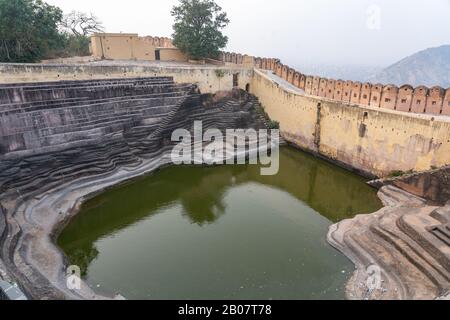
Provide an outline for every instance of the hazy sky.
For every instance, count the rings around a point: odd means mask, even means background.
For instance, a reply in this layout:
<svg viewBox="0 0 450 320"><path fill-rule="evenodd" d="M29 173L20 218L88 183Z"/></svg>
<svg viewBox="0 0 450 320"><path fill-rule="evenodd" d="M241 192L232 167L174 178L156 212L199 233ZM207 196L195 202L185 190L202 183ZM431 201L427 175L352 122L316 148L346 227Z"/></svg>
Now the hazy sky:
<svg viewBox="0 0 450 320"><path fill-rule="evenodd" d="M231 22L224 32L229 36L228 50L255 55L281 58L285 63L293 65L316 64L345 65L368 65L385 66L391 64L404 57L423 49L450 43L450 0L279 0L273 1L251 0L216 0L228 14ZM170 36L172 32L171 26L173 21L170 12L171 8L177 1L171 0L45 0L51 4L58 5L66 12L76 10L95 13L103 22L107 32L136 32L142 35Z"/></svg>

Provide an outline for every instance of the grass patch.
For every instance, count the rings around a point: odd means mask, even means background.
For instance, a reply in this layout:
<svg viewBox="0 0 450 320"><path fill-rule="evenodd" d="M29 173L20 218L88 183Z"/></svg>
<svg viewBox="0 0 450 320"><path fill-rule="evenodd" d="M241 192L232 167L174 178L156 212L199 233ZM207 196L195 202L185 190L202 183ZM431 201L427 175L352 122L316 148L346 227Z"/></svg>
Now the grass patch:
<svg viewBox="0 0 450 320"><path fill-rule="evenodd" d="M399 177L410 174L414 173L414 171L413 170L405 171L407 172L399 170L395 170L393 171L389 174L389 177L393 178L398 177Z"/></svg>
<svg viewBox="0 0 450 320"><path fill-rule="evenodd" d="M268 129L275 130L275 129L279 129L280 127L280 125L278 121L270 120L268 124Z"/></svg>

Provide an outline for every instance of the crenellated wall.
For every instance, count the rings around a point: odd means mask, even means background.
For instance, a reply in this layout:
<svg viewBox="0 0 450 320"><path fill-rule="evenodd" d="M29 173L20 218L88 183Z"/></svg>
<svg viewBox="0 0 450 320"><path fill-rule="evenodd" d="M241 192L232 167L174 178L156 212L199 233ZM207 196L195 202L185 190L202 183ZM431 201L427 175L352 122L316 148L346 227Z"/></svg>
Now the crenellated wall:
<svg viewBox="0 0 450 320"><path fill-rule="evenodd" d="M252 79L250 92L257 96L270 118L280 123L280 128L283 138L294 145L365 173L381 177L385 177L395 172L422 171L445 166L450 164L450 117L437 117L430 115L407 114L386 108L373 108L336 101L295 92L287 89L264 72L256 69ZM393 101L400 97L405 106L411 99L412 88L408 87L400 95L398 88L389 86L384 87L358 83L341 83L337 90L345 92L351 88L351 98L355 101L368 100L368 95L375 89L378 97L382 96L386 99L391 99L391 106L395 105ZM322 94L320 88L325 88L324 83L307 76L307 81L319 83L319 94ZM331 84L327 92L331 89Z"/></svg>
<svg viewBox="0 0 450 320"><path fill-rule="evenodd" d="M155 51L160 50L164 51L165 55L160 57L159 60L172 61L187 61L187 58L182 52L173 46L171 38L161 37L154 37L150 36L140 37L136 34L114 33L96 33L91 36L90 48L93 57L100 59L119 60L142 60L151 61L158 60Z"/></svg>
<svg viewBox="0 0 450 320"><path fill-rule="evenodd" d="M450 117L434 115L450 115L450 89L375 84L322 78L303 74L281 63L278 59L256 58L246 55L223 53L220 58L228 65L219 69L215 65L159 64L92 64L68 65L0 64L0 85L0 101L0 191L6 220L0 219L0 258L13 278L34 298L55 299L89 297L97 298L90 290L77 292L75 297L67 289L63 272L64 260L48 233L58 224L63 224L75 213L83 198L113 185L150 172L170 161L170 134L177 128L193 129L193 120L202 120L210 127L216 127L222 131L228 128L266 128L266 121L258 111L259 105L255 97L233 90L234 94L223 96L223 92L214 98L198 93L197 88L203 93L214 93L239 87L255 95L271 119L279 122L282 137L292 144L367 174L385 177L397 171L423 171L450 165ZM411 176L396 185L406 190L442 202L448 200L449 190L448 168L434 172ZM286 81L280 81L265 70L270 70Z"/></svg>
<svg viewBox="0 0 450 320"><path fill-rule="evenodd" d="M435 115L446 115L450 116L450 88L447 89L437 86L430 88L423 86L419 86L415 88L407 84L400 87L390 84L378 84L354 82L349 80L347 81L340 79L336 80L309 75L305 75L288 66L281 63L279 59L269 58L263 58L255 57L254 64L257 69L268 70L272 71L278 76L299 88L305 91L306 94L323 98L329 100L341 102L354 105L360 105L406 112ZM222 61L228 63L235 63L230 57L233 53L222 53L219 58Z"/></svg>
<svg viewBox="0 0 450 320"><path fill-rule="evenodd" d="M394 171L425 170L450 164L450 117L425 114L441 103L448 106L450 94L440 88L434 88L403 86L399 88L395 86L320 78L302 74L280 63L275 59L263 59L227 53L222 57L241 62L243 64L230 64L221 68L224 72L224 77L218 77L216 72L218 67L209 65L131 65L98 65L94 64L72 65L0 64L0 83L56 81L61 80L85 80L163 76L173 77L176 83L195 83L203 93L213 93L224 90L230 90L237 85L239 88L248 90L259 98L271 118L280 122L283 137L294 144L355 168L377 176L385 176ZM286 80L275 84L269 72L256 68L248 62L265 64ZM292 84L289 90L283 90L286 81ZM450 114L450 108L442 108L442 114Z"/></svg>
<svg viewBox="0 0 450 320"><path fill-rule="evenodd" d="M395 110L403 112L422 113L436 115L450 115L450 88L446 89L438 86L431 88L421 86L414 88L407 84L400 87L390 84L374 84L332 79L309 75L305 75L282 63L279 59L255 57L232 52L221 52L217 59L226 64L251 65L263 70L271 70L278 76L304 91L309 95L316 96L326 99L356 105L360 105ZM159 59L165 61L187 61L187 57L173 46L171 39L163 37L140 37L136 34L94 34L91 38L91 49L94 57L114 60L119 59L152 60Z"/></svg>

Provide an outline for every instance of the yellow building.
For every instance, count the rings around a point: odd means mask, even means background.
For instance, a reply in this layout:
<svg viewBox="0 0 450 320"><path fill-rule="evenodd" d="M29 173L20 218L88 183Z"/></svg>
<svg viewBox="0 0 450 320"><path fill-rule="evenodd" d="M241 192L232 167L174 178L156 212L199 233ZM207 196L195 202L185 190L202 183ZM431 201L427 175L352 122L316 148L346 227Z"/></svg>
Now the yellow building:
<svg viewBox="0 0 450 320"><path fill-rule="evenodd" d="M91 36L91 50L92 54L95 58L113 60L141 60L152 61L156 60L167 61L187 61L188 59L179 49L175 48L169 38L161 37L139 37L138 34L132 33L96 33Z"/></svg>

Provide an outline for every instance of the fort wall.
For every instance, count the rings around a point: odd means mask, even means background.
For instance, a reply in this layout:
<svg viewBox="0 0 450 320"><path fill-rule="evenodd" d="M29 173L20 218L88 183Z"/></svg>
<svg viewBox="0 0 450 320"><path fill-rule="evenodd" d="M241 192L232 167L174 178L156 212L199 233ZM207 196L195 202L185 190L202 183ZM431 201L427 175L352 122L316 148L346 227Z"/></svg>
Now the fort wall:
<svg viewBox="0 0 450 320"><path fill-rule="evenodd" d="M255 68L263 70L268 70L297 87L305 91L306 94L323 98L328 100L342 102L348 104L377 107L378 108L394 110L403 112L436 115L450 115L450 88L446 89L438 86L432 88L428 88L424 86L419 86L415 88L407 84L400 87L390 84L378 84L354 82L350 80L334 79L330 79L312 75L306 75L288 66L281 63L279 59L269 58L262 58L256 57L254 60ZM233 54L224 52L219 58L226 63L235 63L228 57Z"/></svg>
<svg viewBox="0 0 450 320"><path fill-rule="evenodd" d="M0 83L35 82L66 80L86 80L110 78L126 78L160 76L172 76L177 83L195 83L203 93L212 93L232 89L235 85L257 96L272 119L280 122L282 136L288 141L298 146L372 175L383 177L389 175L394 171L421 171L450 164L450 117L424 113L428 105L430 109L440 101L449 101L449 94L440 90L434 90L434 96L429 96L426 88L398 87L339 80L335 81L317 77L307 76L283 67L278 61L265 59L265 65L276 67L276 72L282 74L284 69L286 80L299 90L286 89L272 80L264 70L259 70L244 64L228 64L224 67L203 65L98 65L94 64L72 65L0 64ZM420 106L421 114L403 112L411 104ZM390 99L390 104L379 102L383 99ZM218 67L223 71L223 77L217 74ZM249 62L248 56L242 56L243 61ZM321 96L313 96L312 91ZM360 103L364 100L368 106ZM439 101L434 104L428 101Z"/></svg>
<svg viewBox="0 0 450 320"><path fill-rule="evenodd" d="M450 88L445 89L438 86L431 88L421 86L414 88L407 84L400 87L390 84L376 84L347 81L340 79L332 79L311 75L305 75L282 63L279 59L254 57L243 54L231 52L222 52L218 58L223 64L245 66L252 65L258 69L273 71L278 76L311 95L334 101L350 104L375 107L411 113L419 113L435 115L450 115ZM98 33L91 36L91 50L94 57L100 59L122 60L173 61L188 61L187 57L179 50L173 46L171 39L163 37L140 37L136 34L119 34Z"/></svg>
<svg viewBox="0 0 450 320"><path fill-rule="evenodd" d="M72 65L28 64L0 64L0 83L44 82L51 81L89 80L111 78L132 78L141 77L164 76L173 77L175 82L180 83L191 83L196 84L202 93L214 93L220 91L228 91L233 89L235 75L236 75L239 88L245 89L247 84L250 83L253 73L253 69L239 65L223 68L223 77L218 77L216 73L217 67L197 65L191 66L179 65L163 65L159 66L145 65L92 65L88 64Z"/></svg>
<svg viewBox="0 0 450 320"><path fill-rule="evenodd" d="M0 219L0 236L4 250L3 261L10 272L32 298L46 299L81 298L101 299L86 286L74 296L65 284L63 255L53 243L49 233L63 226L87 197L111 186L151 172L168 163L173 146L169 142L170 134L177 128L192 130L193 120L202 120L223 130L230 128L266 128L255 98L246 94L244 99L234 94L217 103L210 96L198 94L195 83L203 93L214 93L238 87L256 95L270 118L279 122L281 133L285 140L299 147L371 175L386 177L397 171L426 171L435 167L439 169L376 182L381 185L392 185L443 205L450 195L450 148L450 89L386 85L329 79L302 74L275 59L260 58L225 52L221 57L225 67L181 64L95 64L71 65L0 64L0 83L13 83L0 88L0 183L2 191L2 212L12 219ZM415 284L425 282L426 295L434 296L448 287L448 247L428 242L428 230L445 227L449 208L424 207L424 202L403 191L389 187L381 188L379 195L387 206L374 215L362 215L330 228L328 241L352 259L360 272L366 272L369 262L384 265L383 276L389 280L381 298L393 297L409 299L425 297ZM146 55L146 47L133 46L133 54ZM364 298L367 292L363 287L360 292L352 292L349 297ZM167 58L173 53L172 48L167 47L157 53ZM368 275L356 274L351 279L366 279ZM350 282L347 288L359 288L358 284ZM83 83L68 80L95 80ZM271 72L286 80L280 82ZM162 40L147 39L154 44ZM117 39L117 49L123 47ZM406 243L399 245L398 239Z"/></svg>
<svg viewBox="0 0 450 320"><path fill-rule="evenodd" d="M187 62L188 60L187 56L182 53L179 49L175 48L157 48L156 51L159 51L159 57L161 61L172 61Z"/></svg>
<svg viewBox="0 0 450 320"><path fill-rule="evenodd" d="M171 39L164 37L151 37L153 36L140 37L136 34L132 33L127 34L123 33L97 33L91 36L91 52L94 58L112 60L135 60L152 61L156 60L169 61L187 61L187 57L178 49L173 46ZM157 58L156 53L157 49L165 54Z"/></svg>
<svg viewBox="0 0 450 320"><path fill-rule="evenodd" d="M423 171L435 167L441 167L450 163L450 118L427 115L406 114L389 108L362 107L358 105L349 105L341 101L334 101L293 92L285 89L274 81L263 72L256 71L251 83L251 93L257 96L271 119L279 122L282 136L288 141L304 149L310 150L325 157L370 174L378 176L387 176L396 171ZM395 88L390 91L386 89L383 95L387 98L394 99L398 94ZM360 83L352 85L360 92ZM364 91L363 95L370 92L368 86ZM351 98L358 99L353 93Z"/></svg>

